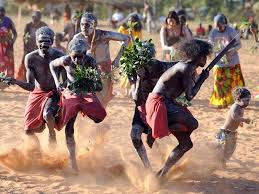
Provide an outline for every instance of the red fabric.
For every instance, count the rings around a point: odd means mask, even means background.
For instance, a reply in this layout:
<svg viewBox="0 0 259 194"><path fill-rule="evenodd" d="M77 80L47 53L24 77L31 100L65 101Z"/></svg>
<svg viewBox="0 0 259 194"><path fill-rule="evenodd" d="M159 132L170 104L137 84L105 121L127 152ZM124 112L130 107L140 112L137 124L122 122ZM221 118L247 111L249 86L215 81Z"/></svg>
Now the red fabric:
<svg viewBox="0 0 259 194"><path fill-rule="evenodd" d="M10 47L9 42L11 38L10 37L10 30L7 28L3 26L1 27L0 28L0 72L4 72L6 71L8 76L14 77L14 62L13 49Z"/></svg>
<svg viewBox="0 0 259 194"><path fill-rule="evenodd" d="M170 135L170 132L168 128L167 109L165 104L163 96L160 95L155 93L150 93L146 102L146 120L149 125L152 129L152 134L153 138L161 138Z"/></svg>
<svg viewBox="0 0 259 194"><path fill-rule="evenodd" d="M200 27L196 29L196 35L199 36L204 36L205 34L205 30L202 26L200 29Z"/></svg>
<svg viewBox="0 0 259 194"><path fill-rule="evenodd" d="M43 112L45 104L48 99L53 93L53 91L48 91L48 92L40 90L41 89L35 88L34 91L30 92L29 96L25 110L25 119L24 123L25 127L25 130L31 130L40 127L44 122L43 116Z"/></svg>
<svg viewBox="0 0 259 194"><path fill-rule="evenodd" d="M57 124L57 129L60 130L67 124L69 120L76 116L78 112L81 112L83 116L87 115L90 118L96 122L99 122L103 120L106 116L106 112L105 110L98 99L95 94L89 93L86 95L82 95L82 94L78 96L74 95L69 91L63 91L62 94L61 106L62 108L61 118L59 120Z"/></svg>
<svg viewBox="0 0 259 194"><path fill-rule="evenodd" d="M111 60L109 60L107 61L101 62L97 64L97 66L100 72L102 73L102 72L106 73L110 73L112 69L111 63L112 64Z"/></svg>

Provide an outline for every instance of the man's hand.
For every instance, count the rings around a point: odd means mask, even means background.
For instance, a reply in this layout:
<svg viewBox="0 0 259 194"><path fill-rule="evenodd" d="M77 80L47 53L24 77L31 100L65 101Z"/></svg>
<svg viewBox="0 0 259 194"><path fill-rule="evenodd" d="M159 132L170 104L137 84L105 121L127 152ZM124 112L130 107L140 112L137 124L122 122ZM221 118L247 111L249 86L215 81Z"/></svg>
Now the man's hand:
<svg viewBox="0 0 259 194"><path fill-rule="evenodd" d="M202 70L201 74L200 75L200 80L205 81L209 76L209 71L205 70Z"/></svg>
<svg viewBox="0 0 259 194"><path fill-rule="evenodd" d="M57 89L59 92L65 91L64 90L65 88L62 83L59 83Z"/></svg>
<svg viewBox="0 0 259 194"><path fill-rule="evenodd" d="M120 67L119 66L120 59L119 58L115 58L114 61L113 60L111 67L112 65L112 69Z"/></svg>
<svg viewBox="0 0 259 194"><path fill-rule="evenodd" d="M0 78L1 82L5 83L9 85L13 85L17 83L17 80L13 78L9 77L5 77L7 78L1 79Z"/></svg>

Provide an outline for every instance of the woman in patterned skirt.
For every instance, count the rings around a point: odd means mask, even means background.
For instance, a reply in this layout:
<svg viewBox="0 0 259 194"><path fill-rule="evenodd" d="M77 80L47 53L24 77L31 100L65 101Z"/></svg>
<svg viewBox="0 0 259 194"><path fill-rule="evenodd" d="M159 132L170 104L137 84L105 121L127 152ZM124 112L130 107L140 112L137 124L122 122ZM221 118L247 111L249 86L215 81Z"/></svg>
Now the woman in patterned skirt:
<svg viewBox="0 0 259 194"><path fill-rule="evenodd" d="M5 16L5 8L1 6L0 7L0 72L7 72L7 75L13 77L14 75L14 63L13 46L15 41L17 37L17 34L14 23L12 21L9 17Z"/></svg>
<svg viewBox="0 0 259 194"><path fill-rule="evenodd" d="M245 84L240 66L240 62L237 50L241 47L240 38L236 43L216 65L213 70L214 81L212 94L210 98L210 104L218 108L225 108L229 105L233 103L232 90L239 86L244 86ZM211 32L209 36L209 41L214 45L214 51L216 55L236 36L238 32L227 24L227 18L223 14L219 14L215 16L214 21L215 28Z"/></svg>

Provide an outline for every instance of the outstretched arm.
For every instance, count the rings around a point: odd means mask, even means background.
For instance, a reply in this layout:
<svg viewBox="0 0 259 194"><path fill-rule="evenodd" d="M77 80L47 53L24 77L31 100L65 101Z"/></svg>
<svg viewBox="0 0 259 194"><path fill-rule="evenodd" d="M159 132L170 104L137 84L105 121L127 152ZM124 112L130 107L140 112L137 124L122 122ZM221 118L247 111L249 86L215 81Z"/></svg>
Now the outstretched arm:
<svg viewBox="0 0 259 194"><path fill-rule="evenodd" d="M26 76L27 82L17 80L13 78L9 81L9 84L13 84L13 85L15 84L24 89L25 90L29 91L33 91L35 87L35 75L33 70L31 69L30 64L30 59L28 59L28 56L25 56L25 60Z"/></svg>
<svg viewBox="0 0 259 194"><path fill-rule="evenodd" d="M108 40L120 41L124 43L122 44L120 49L117 55L112 63L113 68L114 67L118 67L119 65L119 61L121 57L121 56L128 44L130 40L130 37L126 35L120 34L121 33L107 31L105 35L105 39Z"/></svg>

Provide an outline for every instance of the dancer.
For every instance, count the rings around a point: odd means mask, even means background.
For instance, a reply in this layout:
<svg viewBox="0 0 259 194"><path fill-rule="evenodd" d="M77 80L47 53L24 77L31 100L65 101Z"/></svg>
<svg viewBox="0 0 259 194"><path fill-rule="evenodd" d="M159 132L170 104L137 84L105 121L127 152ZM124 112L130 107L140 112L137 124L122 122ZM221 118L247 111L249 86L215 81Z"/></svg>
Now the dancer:
<svg viewBox="0 0 259 194"><path fill-rule="evenodd" d="M226 161L232 156L234 152L236 147L237 137L237 130L239 126L243 127L243 123L250 124L251 120L247 118L244 118L244 111L247 106L248 106L251 99L251 94L249 90L245 88L241 87L237 87L233 93L233 97L235 101L235 102L231 107L227 114L226 120L223 126L219 131L216 137L220 145L222 146L223 150L223 163L224 167L226 165Z"/></svg>
<svg viewBox="0 0 259 194"><path fill-rule="evenodd" d="M143 133L147 134L147 144L151 149L155 140L152 136L152 132L146 121L146 114L145 105L148 95L152 91L158 80L161 75L168 69L177 63L177 61L173 62L168 62L160 61L154 58L145 65L145 68L141 68L141 69L137 71L137 78L135 91L133 95L134 100L136 105L132 122L132 126L131 135L132 142L139 156L143 163L146 168L151 168L150 163L147 156L146 150L141 137ZM149 51L155 54L154 50Z"/></svg>
<svg viewBox="0 0 259 194"><path fill-rule="evenodd" d="M98 69L100 70L102 78L103 90L97 94L104 107L105 107L112 98L112 77L111 72L113 67L117 67L119 63L120 58L124 49L128 44L130 39L129 36L114 32L110 31L106 31L98 29L96 29L97 25L97 18L91 13L87 12L83 14L81 21L81 32L75 35L74 38L86 39L87 43L87 47L88 53L90 53L96 61ZM122 41L123 43L119 52L115 58L113 62L111 62L110 54L109 41Z"/></svg>
<svg viewBox="0 0 259 194"><path fill-rule="evenodd" d="M90 67L96 69L96 64L94 59L90 56L86 54L86 45L85 40L79 39L72 39L68 45L68 49L69 55L64 56L51 62L50 66L52 74L54 78L56 86L58 90L62 91L62 110L61 117L58 123L58 129L60 130L66 125L65 129L66 137L66 141L69 152L70 166L75 173L79 172L76 160L76 146L74 138L74 126L75 122L78 112L81 112L84 116L86 115L96 123L103 121L106 116L106 112L94 92L90 92L86 94L80 91L71 91L70 86L75 80L75 70L79 67ZM58 74L54 70L58 67L64 67L66 71L67 75L67 86L68 87L64 88L63 84L59 82L58 78ZM96 91L101 91L102 89L101 79L99 84L98 82L98 88L96 88Z"/></svg>
<svg viewBox="0 0 259 194"><path fill-rule="evenodd" d="M191 149L193 145L190 136L193 130L198 129L198 122L186 107L180 105L174 100L184 92L186 97L189 101L195 97L204 81L206 80L210 73L204 69L197 80L195 76L197 67L205 67L207 56L211 53L212 49L210 44L204 41L196 39L192 39L190 40L186 40L181 42L178 49L179 55L185 56L185 60L179 62L162 74L153 90L149 95L146 103L146 107L147 117L146 115L147 122L152 129L152 134L154 138L161 138L170 134L171 133L178 139L179 144L171 153L162 169L156 174L160 177L163 177L169 170L184 154L186 152Z"/></svg>
<svg viewBox="0 0 259 194"><path fill-rule="evenodd" d="M60 98L58 93L56 89L55 83L50 71L49 64L51 61L64 55L63 53L55 49L51 48L53 43L54 33L49 27L40 27L36 32L36 41L38 49L30 53L25 56L25 60L26 74L27 82L21 81L14 79L10 79L9 82L11 84L15 84L28 91L30 91L30 93L27 104L25 110L25 116L24 129L26 134L33 139L35 143L39 146L39 142L35 133L41 133L45 128L45 123L47 124L49 131L49 147L52 148L56 145L56 134L54 130L55 120L55 116L57 115L59 108L58 104Z"/></svg>

